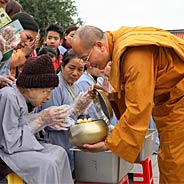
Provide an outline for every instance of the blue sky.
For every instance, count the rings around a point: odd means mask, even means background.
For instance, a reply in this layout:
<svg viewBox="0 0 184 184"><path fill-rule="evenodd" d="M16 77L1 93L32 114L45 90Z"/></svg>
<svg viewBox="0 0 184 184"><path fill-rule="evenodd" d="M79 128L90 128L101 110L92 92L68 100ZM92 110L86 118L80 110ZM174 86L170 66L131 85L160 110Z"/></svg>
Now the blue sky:
<svg viewBox="0 0 184 184"><path fill-rule="evenodd" d="M99 27L104 30L114 30L118 29L121 25L128 26L151 26L158 27L164 29L184 29L184 0L174 0L176 1L170 0L76 0L77 10L78 8L79 16L84 20L85 24L92 25Z"/></svg>

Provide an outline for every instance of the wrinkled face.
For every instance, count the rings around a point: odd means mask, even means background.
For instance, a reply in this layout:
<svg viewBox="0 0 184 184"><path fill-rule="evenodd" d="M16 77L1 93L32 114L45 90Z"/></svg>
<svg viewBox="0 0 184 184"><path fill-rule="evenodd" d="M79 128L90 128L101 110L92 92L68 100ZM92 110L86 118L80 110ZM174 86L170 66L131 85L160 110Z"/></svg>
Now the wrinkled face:
<svg viewBox="0 0 184 184"><path fill-rule="evenodd" d="M80 58L84 61L85 64L90 64L91 67L95 67L100 69L104 69L106 65L110 59L110 55L107 46L101 41L96 41L93 47L89 49L86 49L83 45L82 41L76 36L72 41L72 48L74 51L78 56Z"/></svg>
<svg viewBox="0 0 184 184"><path fill-rule="evenodd" d="M59 33L53 31L49 31L46 37L46 39L45 43L50 47L51 47L56 50L62 43L62 41L64 40L60 39L60 37Z"/></svg>
<svg viewBox="0 0 184 184"><path fill-rule="evenodd" d="M72 31L67 35L65 35L65 38L70 45L71 45L71 42L76 31L74 31L76 30Z"/></svg>
<svg viewBox="0 0 184 184"><path fill-rule="evenodd" d="M9 1L10 3L10 0L0 0L0 7L4 8L5 9Z"/></svg>
<svg viewBox="0 0 184 184"><path fill-rule="evenodd" d="M62 65L62 73L63 77L66 81L67 82L70 84L72 84L78 80L83 73L84 71L84 65L82 61L78 58L74 58L70 60L64 67Z"/></svg>
<svg viewBox="0 0 184 184"><path fill-rule="evenodd" d="M51 91L53 88L28 88L30 89L25 89L25 95L27 100L34 106L39 106L46 102L46 101L50 99L50 95Z"/></svg>

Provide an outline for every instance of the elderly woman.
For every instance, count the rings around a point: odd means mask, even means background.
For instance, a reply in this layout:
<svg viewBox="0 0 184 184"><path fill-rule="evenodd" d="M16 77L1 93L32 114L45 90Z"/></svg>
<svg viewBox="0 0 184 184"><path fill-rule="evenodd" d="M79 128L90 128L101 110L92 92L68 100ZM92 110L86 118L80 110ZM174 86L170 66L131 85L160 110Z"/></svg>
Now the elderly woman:
<svg viewBox="0 0 184 184"><path fill-rule="evenodd" d="M66 110L62 107L50 107L37 114L29 114L28 111L26 102L30 102L33 106L39 106L49 99L50 93L52 89L58 86L58 77L55 73L52 62L49 56L43 55L44 56L35 57L28 59L25 64L22 72L17 79L17 86L10 84L0 90L0 102L1 106L0 117L0 158L6 163L9 168L23 179L27 184L55 183L68 184L73 183L70 167L67 155L64 149L58 146L39 142L36 138L34 134L44 127L47 126L53 126L56 124L63 123L66 115Z"/></svg>

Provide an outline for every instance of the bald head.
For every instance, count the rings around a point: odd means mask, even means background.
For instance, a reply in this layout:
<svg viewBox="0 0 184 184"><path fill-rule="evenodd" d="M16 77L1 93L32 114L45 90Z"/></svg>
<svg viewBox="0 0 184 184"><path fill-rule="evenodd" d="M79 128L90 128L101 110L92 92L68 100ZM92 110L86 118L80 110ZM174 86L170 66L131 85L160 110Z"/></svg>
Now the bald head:
<svg viewBox="0 0 184 184"><path fill-rule="evenodd" d="M101 40L105 39L105 35L103 31L100 29L96 27L88 25L84 26L82 26L78 28L73 38L73 41L78 37L81 41L83 45L86 49L88 49L92 48L97 40Z"/></svg>
<svg viewBox="0 0 184 184"><path fill-rule="evenodd" d="M79 28L77 30L72 40L72 48L76 55L84 61L89 63L90 65L90 66L101 69L105 68L106 65L108 61L110 61L111 56L109 51L107 35L100 29L96 27L87 25Z"/></svg>

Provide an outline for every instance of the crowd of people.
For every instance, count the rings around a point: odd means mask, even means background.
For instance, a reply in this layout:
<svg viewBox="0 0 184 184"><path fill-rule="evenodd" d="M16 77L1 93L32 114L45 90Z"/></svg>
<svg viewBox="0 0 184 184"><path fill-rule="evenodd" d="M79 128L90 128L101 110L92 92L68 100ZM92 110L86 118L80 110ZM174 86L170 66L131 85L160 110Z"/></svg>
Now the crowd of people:
<svg viewBox="0 0 184 184"><path fill-rule="evenodd" d="M7 183L5 177L10 173L14 172L19 176L27 183L59 183L65 184L74 183L75 176L74 169L74 161L73 152L69 149L73 147L69 141L67 124L76 121L79 116L87 116L97 120L99 117L93 106L86 109L92 101L91 93L81 93L81 91L76 83L86 69L82 60L72 51L71 42L73 36L78 27L73 25L69 26L65 31L58 25L52 24L41 30L33 16L23 11L23 7L17 1L12 0L4 2L3 7L10 16L12 21L19 20L24 30L19 33L20 37L19 43L14 47L11 48L11 52L8 58L4 58L5 52L1 50L2 57L0 64L0 101L1 105L0 120L0 179L3 183ZM81 99L75 100L80 93ZM86 102L81 107L81 100ZM67 111L71 112L70 117Z"/></svg>
<svg viewBox="0 0 184 184"><path fill-rule="evenodd" d="M33 16L25 12L20 4L14 0L0 0L0 5L9 15L13 21L18 19L23 27L23 31L19 33L19 44L11 44L14 40L13 35L8 32L2 36L0 51L0 102L1 106L0 115L0 169L0 180L5 178L9 173L13 172L20 176L27 184L54 183L70 184L75 182L74 156L71 150L73 146L69 141L68 134L68 127L82 117L96 119L100 119L93 103L93 88L99 84L106 92L114 96L113 102L117 107L113 112L111 123L113 127L112 131L104 141L93 144L84 144L81 149L85 151L96 152L111 150L116 155L129 162L134 163L139 153L147 131L149 127L158 130L158 134L155 151L158 155L158 160L160 176L160 183L184 183L183 173L184 169L183 121L184 85L183 79L184 73L184 41L167 31L150 27L122 27L115 31L103 31L99 28L87 25L81 26L70 25L65 31L57 24L50 24L45 28L40 28ZM6 58L3 45L7 43L13 45L8 56Z"/></svg>

